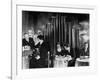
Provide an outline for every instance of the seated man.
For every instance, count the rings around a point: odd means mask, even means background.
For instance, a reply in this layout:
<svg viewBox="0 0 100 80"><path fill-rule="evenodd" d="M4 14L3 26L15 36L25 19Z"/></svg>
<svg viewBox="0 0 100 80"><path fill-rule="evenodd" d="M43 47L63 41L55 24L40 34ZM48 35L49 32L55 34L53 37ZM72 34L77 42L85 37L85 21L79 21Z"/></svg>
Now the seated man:
<svg viewBox="0 0 100 80"><path fill-rule="evenodd" d="M75 66L75 60L76 59L72 58L71 54L71 50L69 45L68 44L64 44L64 49L63 53L65 54L68 59L68 67Z"/></svg>
<svg viewBox="0 0 100 80"><path fill-rule="evenodd" d="M71 55L70 52L70 46L68 44L64 44L63 47L63 51L62 51L65 56L70 55Z"/></svg>

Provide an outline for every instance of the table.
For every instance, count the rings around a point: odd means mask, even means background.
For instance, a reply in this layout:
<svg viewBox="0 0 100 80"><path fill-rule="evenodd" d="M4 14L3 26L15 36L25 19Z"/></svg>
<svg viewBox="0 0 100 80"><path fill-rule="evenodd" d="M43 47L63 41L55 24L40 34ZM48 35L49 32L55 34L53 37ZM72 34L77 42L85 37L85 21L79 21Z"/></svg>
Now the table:
<svg viewBox="0 0 100 80"><path fill-rule="evenodd" d="M65 56L56 56L54 62L54 67L59 68L63 68L68 66L68 63L69 59L68 61L69 57Z"/></svg>
<svg viewBox="0 0 100 80"><path fill-rule="evenodd" d="M82 58L77 58L75 64L76 67L79 66L77 67L82 66L89 66L89 58L80 59Z"/></svg>

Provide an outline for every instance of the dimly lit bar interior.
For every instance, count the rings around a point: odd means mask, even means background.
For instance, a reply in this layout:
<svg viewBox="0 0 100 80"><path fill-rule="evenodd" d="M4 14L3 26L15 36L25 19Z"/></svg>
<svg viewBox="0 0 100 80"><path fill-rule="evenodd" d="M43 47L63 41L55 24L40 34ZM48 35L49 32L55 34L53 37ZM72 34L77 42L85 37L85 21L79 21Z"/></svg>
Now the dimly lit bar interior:
<svg viewBox="0 0 100 80"><path fill-rule="evenodd" d="M34 41L34 43L36 42L38 43L35 38L37 38L39 35L39 39L43 38L42 40L48 44L47 47L49 47L45 61L44 59L42 60L41 54L42 54L41 52L39 53L40 57L39 57L35 60L31 59L35 56L32 56L28 55L26 58L24 54L29 54L24 51L26 50L21 51L24 56L22 56L23 67L21 68L26 69L35 68L48 68L65 67L74 67L85 66L89 66L89 60L90 56L89 51L89 14L81 13L71 13L53 12L45 12L27 11L22 11L22 39L24 35L24 34L31 30L33 35L32 37ZM29 53L33 53L31 55L35 54L34 53L32 49ZM47 62L47 65L43 65L41 64L46 64ZM47 49L46 47L45 50ZM24 46L23 44L22 46ZM40 48L39 46L38 48ZM45 51L43 52L45 53ZM43 55L45 56L45 54Z"/></svg>

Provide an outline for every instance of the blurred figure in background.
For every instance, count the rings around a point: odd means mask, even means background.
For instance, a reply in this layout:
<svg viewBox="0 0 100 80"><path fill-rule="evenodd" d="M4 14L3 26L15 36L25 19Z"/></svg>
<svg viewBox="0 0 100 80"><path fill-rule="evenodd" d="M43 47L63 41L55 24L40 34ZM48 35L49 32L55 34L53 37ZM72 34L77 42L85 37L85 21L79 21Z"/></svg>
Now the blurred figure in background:
<svg viewBox="0 0 100 80"><path fill-rule="evenodd" d="M80 54L81 52L80 57L82 58L89 57L89 22L88 21L84 21L79 23L81 27L80 32L79 30L79 34L80 48Z"/></svg>

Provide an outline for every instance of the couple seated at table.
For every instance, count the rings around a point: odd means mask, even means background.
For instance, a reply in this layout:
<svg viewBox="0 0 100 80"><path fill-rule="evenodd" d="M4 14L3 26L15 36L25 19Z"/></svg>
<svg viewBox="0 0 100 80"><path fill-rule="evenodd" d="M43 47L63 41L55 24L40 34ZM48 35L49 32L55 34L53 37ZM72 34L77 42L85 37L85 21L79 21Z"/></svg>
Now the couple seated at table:
<svg viewBox="0 0 100 80"><path fill-rule="evenodd" d="M58 41L57 45L57 49L56 50L57 54L55 55L67 56L65 55L70 55L70 46L69 45L64 43L59 43Z"/></svg>
<svg viewBox="0 0 100 80"><path fill-rule="evenodd" d="M69 44L63 43L59 43L58 41L56 51L56 58L64 57L62 58L67 59L65 60L69 62L68 63L67 67L75 66L75 59L76 58L72 57L71 48Z"/></svg>

